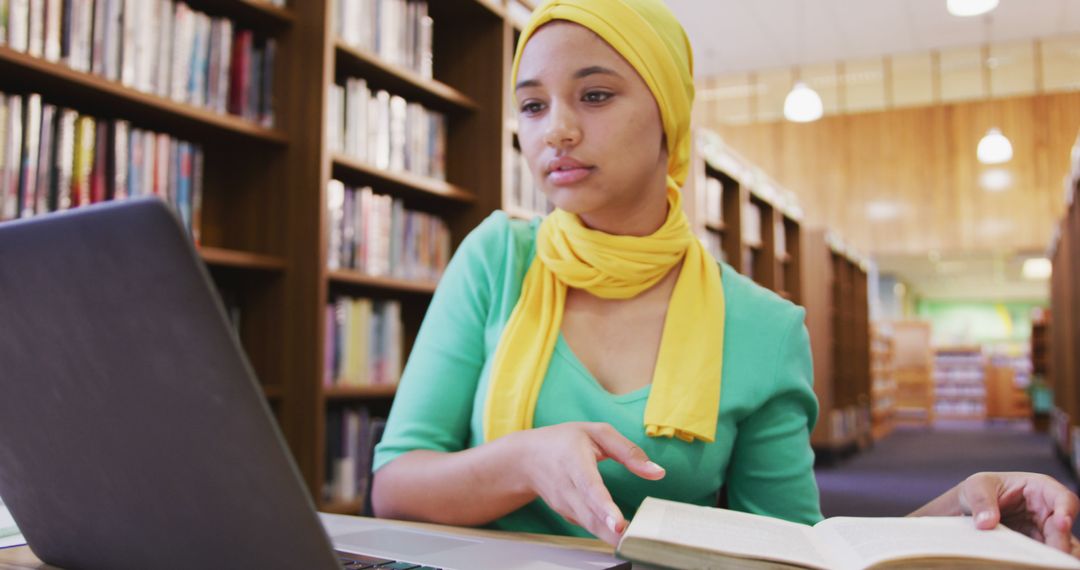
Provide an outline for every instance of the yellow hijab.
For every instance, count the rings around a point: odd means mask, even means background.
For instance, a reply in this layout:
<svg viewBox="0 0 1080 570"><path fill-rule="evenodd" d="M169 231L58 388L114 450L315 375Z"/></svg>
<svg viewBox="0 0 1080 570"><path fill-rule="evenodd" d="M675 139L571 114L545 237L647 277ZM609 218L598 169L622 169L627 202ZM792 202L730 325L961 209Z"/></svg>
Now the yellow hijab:
<svg viewBox="0 0 1080 570"><path fill-rule="evenodd" d="M645 237L611 235L586 228L576 215L558 209L544 220L537 235L536 256L526 274L521 295L496 348L484 417L485 440L490 441L507 434L533 427L534 410L560 330L568 287L583 289L602 298L624 299L633 297L655 285L680 261L684 262L670 300L644 420L646 435L713 442L719 410L724 321L724 302L719 267L693 234L682 208L679 189L689 171L691 108L694 94L691 49L685 32L661 0L549 0L537 9L521 35L513 63L512 84L517 82L518 67L524 46L539 27L553 20L565 20L587 27L619 52L645 80L660 109L669 155L667 184L668 216L661 229Z"/></svg>

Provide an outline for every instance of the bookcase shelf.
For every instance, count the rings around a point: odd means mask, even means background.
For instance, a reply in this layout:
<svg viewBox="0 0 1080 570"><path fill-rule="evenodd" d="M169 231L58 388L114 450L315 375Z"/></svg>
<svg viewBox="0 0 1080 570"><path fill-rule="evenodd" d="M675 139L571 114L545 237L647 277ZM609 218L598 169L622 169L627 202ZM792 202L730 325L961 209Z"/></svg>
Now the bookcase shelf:
<svg viewBox="0 0 1080 570"><path fill-rule="evenodd" d="M331 400L357 400L380 399L388 399L393 398L397 390L397 385L374 385L372 386L337 386L325 388L323 393L326 399Z"/></svg>
<svg viewBox="0 0 1080 570"><path fill-rule="evenodd" d="M428 295L433 294L436 288L436 283L412 281L387 277L376 277L350 270L334 270L329 272L328 277L331 284L348 285L388 292L413 293Z"/></svg>
<svg viewBox="0 0 1080 570"><path fill-rule="evenodd" d="M408 99L418 101L435 109L452 112L456 111L476 112L481 106L471 98L457 90L439 81L425 78L413 71L385 62L378 57L358 48L348 45L338 39L334 44L336 60L340 70L349 75L364 77L378 86L389 90Z"/></svg>
<svg viewBox="0 0 1080 570"><path fill-rule="evenodd" d="M295 22L296 18L291 10L273 5L264 0L190 0L186 2L193 7L211 14L227 17L248 27L268 31L279 31L290 28Z"/></svg>
<svg viewBox="0 0 1080 570"><path fill-rule="evenodd" d="M706 230L716 233L724 233L726 226L721 222L706 222L704 226Z"/></svg>
<svg viewBox="0 0 1080 570"><path fill-rule="evenodd" d="M407 172L401 172L378 169L363 162L340 154L333 154L332 159L333 176L345 182L354 182L360 184L370 183L378 186L384 190L394 190L403 197L409 197L425 199L432 198L463 204L471 204L477 201L476 195L469 191L444 181Z"/></svg>
<svg viewBox="0 0 1080 570"><path fill-rule="evenodd" d="M349 501L340 501L328 502L321 505L319 510L327 513L349 515L356 515L360 514L363 508L363 499L356 499Z"/></svg>
<svg viewBox="0 0 1080 570"><path fill-rule="evenodd" d="M200 255L208 265L215 266L270 271L282 271L287 267L284 258L220 248L203 246L199 248Z"/></svg>
<svg viewBox="0 0 1080 570"><path fill-rule="evenodd" d="M279 147L288 146L289 140L283 131L263 127L245 119L173 101L157 95L136 90L95 75L74 70L64 65L52 62L0 46L0 88L20 92L38 92L54 103L107 117L122 116L150 127L169 131L181 135L201 134L203 138L213 135L224 135Z"/></svg>

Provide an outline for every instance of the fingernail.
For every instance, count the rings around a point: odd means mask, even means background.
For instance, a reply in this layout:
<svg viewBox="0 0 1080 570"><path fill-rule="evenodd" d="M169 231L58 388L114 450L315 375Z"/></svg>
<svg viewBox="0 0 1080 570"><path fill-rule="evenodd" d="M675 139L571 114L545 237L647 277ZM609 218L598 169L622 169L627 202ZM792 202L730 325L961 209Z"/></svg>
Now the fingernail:
<svg viewBox="0 0 1080 570"><path fill-rule="evenodd" d="M657 473L664 473L665 469L659 465L651 461L646 462L646 467L650 470Z"/></svg>
<svg viewBox="0 0 1080 570"><path fill-rule="evenodd" d="M610 529L612 533L618 534L618 531L616 529L616 521L614 517L609 515L606 519L606 526Z"/></svg>
<svg viewBox="0 0 1080 570"><path fill-rule="evenodd" d="M975 518L976 524L981 524L987 521L993 516L989 511L984 511L977 514Z"/></svg>

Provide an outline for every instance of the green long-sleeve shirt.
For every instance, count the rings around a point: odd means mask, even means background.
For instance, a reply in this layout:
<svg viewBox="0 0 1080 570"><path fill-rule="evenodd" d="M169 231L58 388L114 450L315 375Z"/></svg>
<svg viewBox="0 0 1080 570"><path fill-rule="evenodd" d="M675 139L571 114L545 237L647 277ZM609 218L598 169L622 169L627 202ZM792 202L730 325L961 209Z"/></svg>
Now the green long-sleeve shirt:
<svg viewBox="0 0 1080 570"><path fill-rule="evenodd" d="M560 334L539 397L534 420L535 428L571 421L607 421L668 471L661 481L645 481L610 459L598 465L605 484L628 519L647 495L701 505L715 505L719 488L725 484L730 508L811 524L822 519L808 433L817 417L808 334L803 324L804 310L782 299L722 264L722 280L726 306L721 401L715 442L706 443L645 436L643 417L650 386L619 396L606 391L575 356ZM510 221L503 212L495 212L467 236L445 272L422 325L405 370L373 466L376 470L406 452L419 449L453 452L483 444L483 413L491 366L500 336L520 295L523 280L535 254L535 239L539 222ZM492 523L494 529L588 536L585 530L567 521L538 500Z"/></svg>

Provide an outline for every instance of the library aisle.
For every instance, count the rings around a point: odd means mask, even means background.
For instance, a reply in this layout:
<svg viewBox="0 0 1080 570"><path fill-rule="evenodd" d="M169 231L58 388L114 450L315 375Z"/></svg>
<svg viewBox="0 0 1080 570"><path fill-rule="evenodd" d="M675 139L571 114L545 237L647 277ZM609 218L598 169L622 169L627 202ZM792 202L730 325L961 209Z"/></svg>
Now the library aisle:
<svg viewBox="0 0 1080 570"><path fill-rule="evenodd" d="M905 516L976 471L1028 471L1046 474L1075 490L1076 480L1055 456L1049 435L1034 431L1025 421L1005 421L988 424L966 420L941 422L934 427L907 427L898 429L864 453L833 466L818 466L815 471L821 494L822 508L824 516ZM1080 531L1080 522L1076 522L1073 532Z"/></svg>

